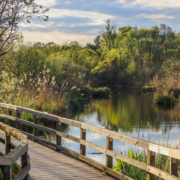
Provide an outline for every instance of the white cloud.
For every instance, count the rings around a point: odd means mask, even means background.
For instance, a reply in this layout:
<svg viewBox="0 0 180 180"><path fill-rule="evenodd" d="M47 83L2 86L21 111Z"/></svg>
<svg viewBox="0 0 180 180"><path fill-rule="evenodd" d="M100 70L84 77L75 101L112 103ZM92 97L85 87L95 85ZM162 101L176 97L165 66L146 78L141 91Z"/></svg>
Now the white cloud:
<svg viewBox="0 0 180 180"><path fill-rule="evenodd" d="M25 23L23 22L19 23L19 26L22 27L33 28L33 29L38 27L42 28L46 28L52 25L53 24L55 23L51 21L50 21L42 23L43 22L36 23L32 21L30 22L32 23Z"/></svg>
<svg viewBox="0 0 180 180"><path fill-rule="evenodd" d="M47 13L50 17L51 18L58 18L66 16L71 16L81 18L102 18L106 19L110 18L114 19L112 18L116 18L116 16L106 14L90 11L83 11L77 10L61 9L51 8L49 12Z"/></svg>
<svg viewBox="0 0 180 180"><path fill-rule="evenodd" d="M124 4L125 7L133 7L135 6L143 8L156 8L160 9L169 8L179 8L180 6L180 1L178 0L149 0L151 1L147 0L125 0L127 1L123 0L117 0L117 3Z"/></svg>
<svg viewBox="0 0 180 180"><path fill-rule="evenodd" d="M42 42L46 43L48 42L52 42L52 41L58 44L64 44L62 43L66 42L76 41L83 45L85 45L87 43L93 43L95 36L89 35L91 36L86 35L74 34L66 33L55 30L55 31L48 32L32 31L22 31L24 38L25 42Z"/></svg>
<svg viewBox="0 0 180 180"><path fill-rule="evenodd" d="M41 5L47 7L51 7L56 5L57 4L57 0L35 0L35 3L39 5Z"/></svg>
<svg viewBox="0 0 180 180"><path fill-rule="evenodd" d="M173 19L176 17L172 16L171 16L163 14L145 14L143 13L138 15L135 17L141 18L154 19Z"/></svg>
<svg viewBox="0 0 180 180"><path fill-rule="evenodd" d="M52 8L48 13L49 17L52 18L58 18L62 17L69 16L80 18L87 18L91 19L92 22L78 23L72 23L68 25L66 22L61 22L57 25L60 27L61 26L71 26L69 27L78 26L83 26L100 25L105 24L106 20L109 19L115 19L116 17L116 16L105 14L94 12L74 10L62 9L58 9Z"/></svg>

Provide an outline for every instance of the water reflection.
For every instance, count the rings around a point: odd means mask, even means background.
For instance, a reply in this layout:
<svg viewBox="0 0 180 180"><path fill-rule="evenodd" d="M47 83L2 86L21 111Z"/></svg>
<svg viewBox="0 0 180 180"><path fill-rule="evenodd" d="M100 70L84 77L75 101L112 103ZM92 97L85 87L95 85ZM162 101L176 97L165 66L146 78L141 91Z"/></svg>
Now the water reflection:
<svg viewBox="0 0 180 180"><path fill-rule="evenodd" d="M179 143L180 135L179 131L180 127L179 123L180 121L179 105L177 105L172 109L164 109L157 106L153 103L153 95L143 95L139 93L124 91L124 90L117 94L114 94L111 98L107 99L95 99L90 102L85 108L84 112L79 114L74 117L74 119L90 124L108 129L128 135L138 138L143 139L154 142L159 144L166 145L173 147L179 147L180 141ZM115 140L113 145L114 151L126 153L129 147L130 148L136 151L140 151L143 149ZM87 140L94 143L105 147L106 141L106 137L89 132L87 134ZM99 161L99 162L104 163L104 159L105 155L94 156L89 154L88 153L93 153L97 151L87 148L87 152L87 156ZM79 152L79 143L77 146L73 143L68 143L75 151ZM71 127L68 133L74 135L80 133L73 130L75 128Z"/></svg>

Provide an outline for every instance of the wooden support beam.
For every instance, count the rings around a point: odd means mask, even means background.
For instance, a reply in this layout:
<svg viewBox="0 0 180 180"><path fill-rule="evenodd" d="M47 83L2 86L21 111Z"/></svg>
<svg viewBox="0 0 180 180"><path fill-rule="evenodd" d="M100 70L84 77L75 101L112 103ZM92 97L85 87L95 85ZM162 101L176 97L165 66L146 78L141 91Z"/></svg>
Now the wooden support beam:
<svg viewBox="0 0 180 180"><path fill-rule="evenodd" d="M21 157L21 161L22 171L23 169L24 168L28 165L28 152L24 153ZM28 173L24 178L23 180L28 180Z"/></svg>
<svg viewBox="0 0 180 180"><path fill-rule="evenodd" d="M3 176L3 180L12 180L12 167L10 166L3 166L2 170Z"/></svg>
<svg viewBox="0 0 180 180"><path fill-rule="evenodd" d="M10 109L8 109L8 115L12 116L12 110ZM12 126L12 122L9 118L8 120L8 125L11 126Z"/></svg>
<svg viewBox="0 0 180 180"><path fill-rule="evenodd" d="M20 129L20 123L16 121L16 128L19 129ZM19 113L17 109L16 112L16 117L19 118L20 118L20 111Z"/></svg>
<svg viewBox="0 0 180 180"><path fill-rule="evenodd" d="M106 149L114 151L113 150L113 139L108 137L106 137ZM113 164L113 158L111 156L107 155L106 156L106 165L108 168L112 168Z"/></svg>
<svg viewBox="0 0 180 180"><path fill-rule="evenodd" d="M11 136L9 134L5 132L5 154L7 155L11 150Z"/></svg>
<svg viewBox="0 0 180 180"><path fill-rule="evenodd" d="M61 122L56 122L56 130L60 132L62 131L62 126ZM57 135L56 136L56 144L61 146L61 136ZM56 150L58 150L57 148Z"/></svg>
<svg viewBox="0 0 180 180"><path fill-rule="evenodd" d="M80 131L80 139L86 140L86 130L81 128ZM80 145L80 154L86 156L86 146L81 144Z"/></svg>
<svg viewBox="0 0 180 180"><path fill-rule="evenodd" d="M38 129L34 127L34 136L38 137ZM33 115L34 119L34 124L38 124L38 120L36 116L37 115ZM34 141L35 141L35 140L34 139Z"/></svg>
<svg viewBox="0 0 180 180"><path fill-rule="evenodd" d="M155 166L155 152L154 152L147 150L147 165ZM147 173L147 180L155 180L155 175L151 174L152 173Z"/></svg>
<svg viewBox="0 0 180 180"><path fill-rule="evenodd" d="M178 177L178 160L173 158L170 158L170 174L175 176Z"/></svg>

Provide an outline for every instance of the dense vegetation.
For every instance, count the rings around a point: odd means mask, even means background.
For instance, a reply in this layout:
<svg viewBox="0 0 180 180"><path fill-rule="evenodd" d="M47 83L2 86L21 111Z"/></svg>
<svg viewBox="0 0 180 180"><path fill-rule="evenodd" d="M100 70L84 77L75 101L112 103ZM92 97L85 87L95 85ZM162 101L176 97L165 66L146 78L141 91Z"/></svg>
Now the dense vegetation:
<svg viewBox="0 0 180 180"><path fill-rule="evenodd" d="M20 45L12 52L6 55L1 65L1 69L2 69L18 78L30 73L37 74L43 71L44 64L50 71L50 79L54 76L58 86L64 79L73 86L74 84L80 86L84 83L87 85L89 80L92 85L138 85L142 86L146 83L162 84L158 81L163 81L163 85L167 86L178 87L177 82L173 82L178 79L179 75L180 41L180 34L173 32L171 28L163 24L159 27L156 26L149 29L126 26L120 28L116 32L116 26L112 26L108 20L106 26L100 31L100 35L95 40L95 45L91 44L87 44L83 47L77 42L72 42L68 44L64 44L60 46L52 42L45 44L38 42L34 44ZM170 80L166 81L165 77Z"/></svg>
<svg viewBox="0 0 180 180"><path fill-rule="evenodd" d="M117 159L117 165L113 167L114 170L119 171L124 174L134 179L141 180L145 180L147 179L147 175L146 171L143 170L139 168L122 161ZM169 173L170 165L170 161L169 157L162 155L158 154L156 158L155 159L155 167L156 167L164 171ZM128 157L142 162L147 163L147 155L145 153L141 152L140 154L136 153L129 149L128 152ZM162 178L158 177L155 177L155 180L159 180ZM178 169L178 177L180 177L180 172ZM178 162L178 168L179 170L180 165Z"/></svg>

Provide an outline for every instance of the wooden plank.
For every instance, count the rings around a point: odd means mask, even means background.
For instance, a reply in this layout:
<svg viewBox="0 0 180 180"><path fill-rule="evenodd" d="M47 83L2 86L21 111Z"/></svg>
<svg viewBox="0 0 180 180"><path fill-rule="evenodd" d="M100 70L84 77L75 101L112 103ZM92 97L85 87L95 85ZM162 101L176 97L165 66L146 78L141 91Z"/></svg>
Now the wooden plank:
<svg viewBox="0 0 180 180"><path fill-rule="evenodd" d="M15 138L21 141L22 141L23 138L23 141L27 143L27 136L25 136L25 135L14 128L7 125L1 122L0 123L0 129L1 129L7 133L11 135Z"/></svg>
<svg viewBox="0 0 180 180"><path fill-rule="evenodd" d="M81 128L80 131L80 139L86 140L86 130L85 130ZM80 145L80 154L85 156L86 154L86 146L85 146L81 144Z"/></svg>
<svg viewBox="0 0 180 180"><path fill-rule="evenodd" d="M115 132L102 128L90 125L85 123L79 122L65 118L64 118L54 115L49 114L34 110L17 106L7 104L3 103L0 103L0 106L8 108L13 109L20 111L25 112L52 120L61 122L67 124L82 128L102 135L107 136L113 139L119 140L133 145L161 154L172 157L173 158L180 159L180 150L164 146L153 143L143 140L129 136L119 133Z"/></svg>
<svg viewBox="0 0 180 180"><path fill-rule="evenodd" d="M27 166L26 164L26 168L25 166L19 174L18 174L14 180L23 180L24 178L25 177L26 177L29 172L31 168L29 164Z"/></svg>
<svg viewBox="0 0 180 180"><path fill-rule="evenodd" d="M68 139L79 143L80 142L80 138L75 137L61 132L55 130L47 127L32 123L33 122L26 121L15 117L11 117L7 115L3 115L1 114L0 116L2 117L9 118L14 121L17 121L23 124L25 124L35 128L40 129L47 132L63 137ZM25 133L22 131L21 131L21 132Z"/></svg>
<svg viewBox="0 0 180 180"><path fill-rule="evenodd" d="M3 180L12 180L12 167L10 166L3 166L2 170L3 172Z"/></svg>
<svg viewBox="0 0 180 180"><path fill-rule="evenodd" d="M106 137L106 149L113 151L113 139L108 137ZM112 168L113 164L113 158L111 156L107 155L106 156L106 166L110 168Z"/></svg>
<svg viewBox="0 0 180 180"><path fill-rule="evenodd" d="M4 144L5 144L5 139L0 137L0 142ZM14 149L16 147L11 141L10 147L11 145L11 149Z"/></svg>
<svg viewBox="0 0 180 180"><path fill-rule="evenodd" d="M175 176L178 177L178 160L173 158L170 158L170 174Z"/></svg>
<svg viewBox="0 0 180 180"><path fill-rule="evenodd" d="M34 136L37 136L38 138L38 130L35 126L34 128ZM34 124L38 124L38 120L36 116L37 115L32 116L34 117Z"/></svg>
<svg viewBox="0 0 180 180"><path fill-rule="evenodd" d="M28 155L27 150L21 157L21 166L23 170L28 164ZM21 179L25 180L28 180L28 173L26 173L26 175Z"/></svg>
<svg viewBox="0 0 180 180"><path fill-rule="evenodd" d="M15 162L16 161L28 150L28 144L21 144L15 148L9 153L5 156L3 157L0 156L0 165L3 165L3 159L5 158L10 159L9 163L11 163L7 165L13 165Z"/></svg>
<svg viewBox="0 0 180 180"><path fill-rule="evenodd" d="M11 136L5 132L5 154L7 155L11 150Z"/></svg>
<svg viewBox="0 0 180 180"><path fill-rule="evenodd" d="M112 169L108 168L102 164L95 161L89 158L78 153L61 146L57 145L46 140L42 139L38 137L34 137L34 136L28 133L24 133L28 136L28 138L32 139L36 139L37 142L53 147L56 149L58 148L60 150L72 156L89 164L103 171L105 171L109 174L119 179L124 180L133 180L133 179L124 175L119 172L115 171Z"/></svg>
<svg viewBox="0 0 180 180"><path fill-rule="evenodd" d="M62 131L62 124L60 122L56 122L56 130L58 131ZM56 136L56 144L61 146L61 136L57 135ZM58 150L58 149L57 148L57 150Z"/></svg>
<svg viewBox="0 0 180 180"><path fill-rule="evenodd" d="M164 179L178 180L180 179L176 177L171 175L170 174L159 169L150 165L148 165L144 163L134 159L130 158L119 153L117 153L97 145L92 143L85 140L80 139L80 143L91 148L108 155L115 158L119 159L132 165L142 169L148 172L160 177ZM76 153L73 155L72 151L61 146L59 146L55 144L44 140L33 136L28 134L29 133L24 133L28 135L28 137L35 138L39 142L43 143L47 145L53 146L54 148L58 148L63 151L67 153L72 155L77 158L79 158L80 154Z"/></svg>
<svg viewBox="0 0 180 180"><path fill-rule="evenodd" d="M17 109L16 111L16 117L19 118L20 118L20 113ZM20 129L20 123L18 122L16 122L16 129Z"/></svg>
<svg viewBox="0 0 180 180"><path fill-rule="evenodd" d="M155 153L151 151L147 150L147 165L155 166ZM150 173L147 173L147 180L155 180L155 175Z"/></svg>
<svg viewBox="0 0 180 180"><path fill-rule="evenodd" d="M12 110L10 109L8 109L8 115L11 116L12 116ZM8 125L11 126L12 126L12 122L9 118L8 120Z"/></svg>

